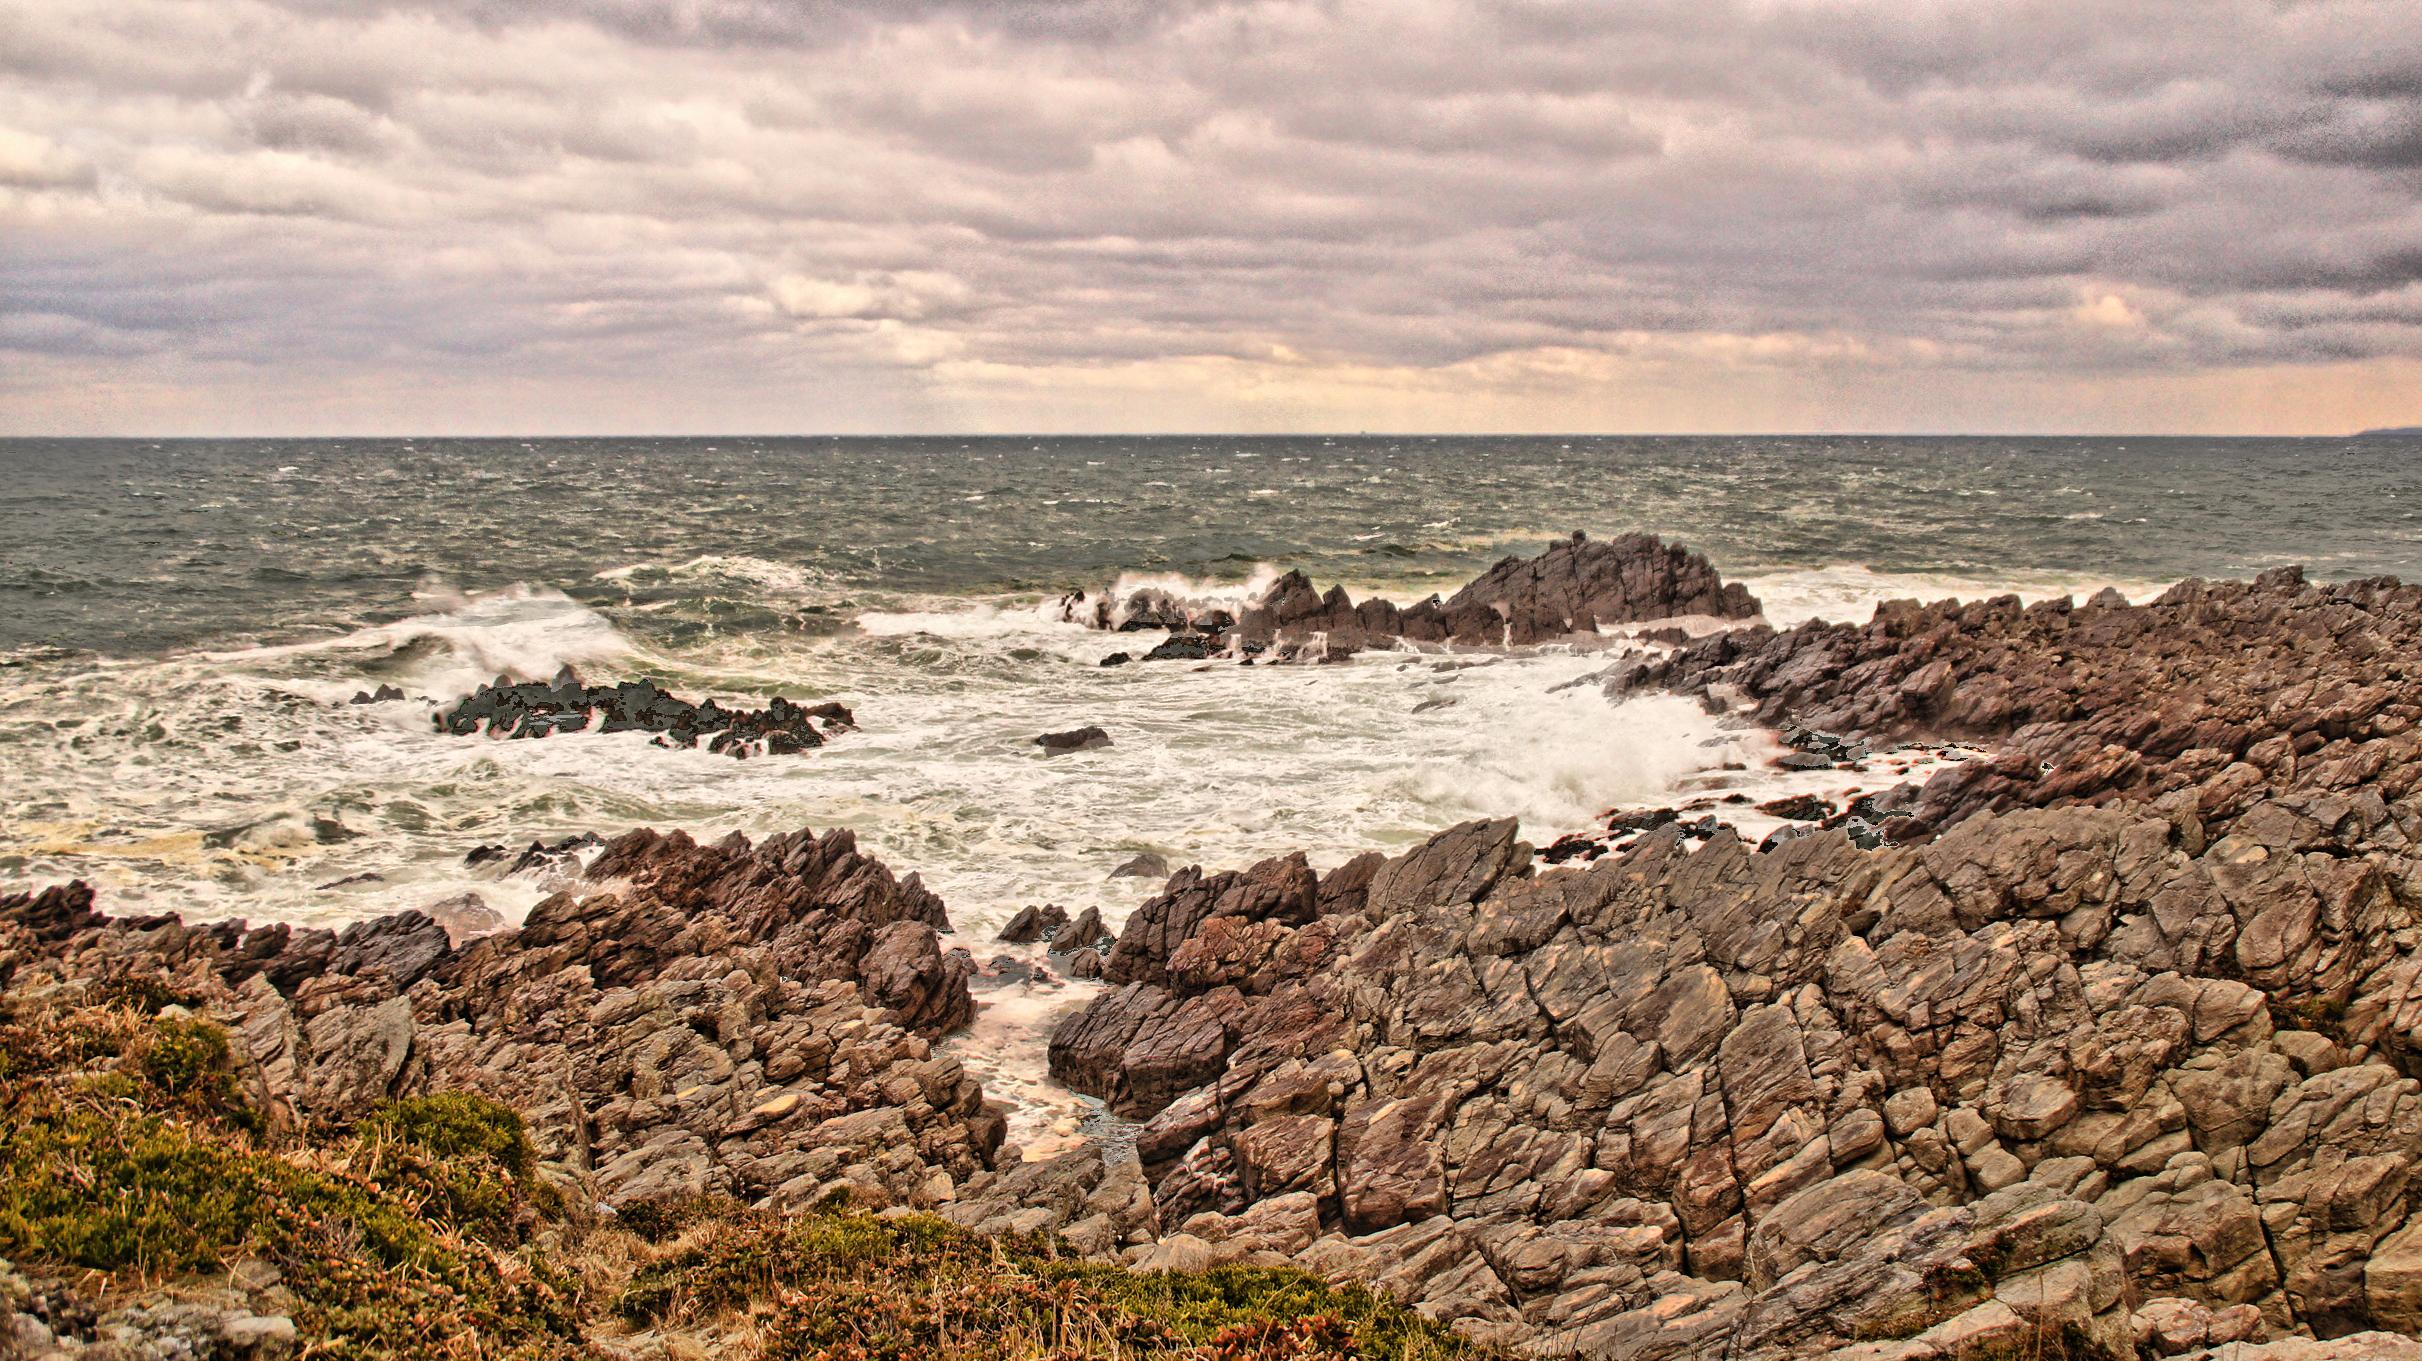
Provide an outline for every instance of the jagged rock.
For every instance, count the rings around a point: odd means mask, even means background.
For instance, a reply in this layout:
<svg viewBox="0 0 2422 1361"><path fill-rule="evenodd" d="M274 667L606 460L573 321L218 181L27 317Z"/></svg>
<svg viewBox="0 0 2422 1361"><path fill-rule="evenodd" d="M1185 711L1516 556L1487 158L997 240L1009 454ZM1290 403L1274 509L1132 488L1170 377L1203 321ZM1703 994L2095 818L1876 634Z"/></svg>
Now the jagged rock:
<svg viewBox="0 0 2422 1361"><path fill-rule="evenodd" d="M609 1204L711 1192L797 1205L840 1194L865 1203L929 1206L935 1175L962 1180L990 1166L1004 1126L955 1059L936 1053L931 1040L972 1016L969 956L943 947L943 905L912 876L897 880L842 831L698 845L684 835L637 831L609 841L590 868L584 894L557 893L533 907L524 926L454 946L441 923L414 911L331 932L159 919L77 918L58 904L90 904L88 890L0 899L0 978L11 987L91 986L139 972L167 976L226 1024L260 1104L287 1119L349 1121L390 1096L456 1088L488 1094L522 1111L543 1156Z"/></svg>
<svg viewBox="0 0 2422 1361"><path fill-rule="evenodd" d="M502 676L432 718L438 730L458 736L485 731L489 736L537 738L592 729L603 732L639 730L658 733L657 744L692 747L705 737L710 751L744 757L755 753L789 754L821 746L830 732L855 727L853 714L837 701L804 706L778 696L760 710L730 710L711 699L697 704L668 693L646 679L615 685L584 686L567 666L552 682L514 683Z"/></svg>
<svg viewBox="0 0 2422 1361"><path fill-rule="evenodd" d="M407 696L403 690L389 683L382 683L373 691L358 691L348 703L355 705L363 705L405 700Z"/></svg>
<svg viewBox="0 0 2422 1361"><path fill-rule="evenodd" d="M1756 615L1758 604L1739 584L1723 584L1703 556L1640 533L1597 542L1577 533L1534 558L1506 558L1446 601L1434 596L1404 609L1379 598L1356 603L1336 586L1323 593L1299 572L1285 575L1239 618L1235 632L1241 640L1269 642L1325 637L1330 652L1355 650L1374 638L1498 646L1531 644L1574 633L1595 634L1599 625L1694 615L1740 618Z"/></svg>
<svg viewBox="0 0 2422 1361"><path fill-rule="evenodd" d="M2375 877L2181 831L2176 812L2125 805L1974 815L1928 844L1861 851L1844 829L1818 830L1759 854L1725 831L1695 850L1671 822L1583 868L1536 872L1511 823L1469 823L1332 888L1293 858L1219 876L1188 869L1131 917L1110 959L1114 983L1054 1031L1053 1074L1141 1122L1136 1145L1164 1225L1223 1223L1285 1196L1311 1196L1321 1237L1296 1259L1357 1275L1441 1315L1462 1311L1546 1350L1601 1356L1803 1357L1891 1344L1874 1355L1955 1357L2052 1336L2074 1357L2134 1357L2138 1327L2123 1297L2189 1300L2209 1321L2147 1323L2183 1346L2276 1334L2294 1322L2333 1334L2410 1318L2407 1167L2422 1151L2422 1087L2383 1063L2422 1057L2413 925ZM2310 837L2310 819L2259 824L2275 837ZM2333 1026L2329 1036L2279 1027L2288 1014Z"/></svg>
<svg viewBox="0 0 2422 1361"><path fill-rule="evenodd" d="M1505 558L1447 600L1434 596L1406 608L1377 597L1356 603L1341 586L1322 591L1300 572L1287 572L1232 618L1225 609L1181 601L1160 588L1138 589L1122 601L1075 592L1059 601L1059 618L1111 631L1169 630L1169 637L1144 654L1143 660L1200 659L1226 654L1249 659L1266 654L1280 660L1340 660L1377 641L1453 642L1481 646L1527 645L1573 634L1596 634L1600 625L1692 616L1751 617L1759 605L1740 585L1723 583L1702 555L1642 533L1599 542L1577 533L1531 558ZM1102 664L1123 664L1130 656L1122 651Z"/></svg>
<svg viewBox="0 0 2422 1361"><path fill-rule="evenodd" d="M1109 932L1098 909L1087 907L1078 917L1061 928L1052 935L1049 947L1052 952L1064 954L1083 948L1095 947L1109 940Z"/></svg>
<svg viewBox="0 0 2422 1361"><path fill-rule="evenodd" d="M1578 532L1534 559L1506 558L1445 602L1448 613L1476 603L1493 608L1508 621L1509 640L1519 644L1574 631L1590 632L1596 625L1693 616L1745 618L1758 614L1759 604L1739 583L1724 584L1704 556L1643 533L1597 542Z"/></svg>
<svg viewBox="0 0 2422 1361"><path fill-rule="evenodd" d="M1610 684L1620 694L1654 687L1743 694L1759 721L1835 730L1868 742L1962 739L2000 743L1993 759L1960 763L1934 775L1907 816L1916 829L1939 829L1984 810L2127 799L2148 803L2192 791L2198 820L2232 822L2271 792L2346 799L2348 815L2376 821L2360 791L2384 802L2399 799L2414 779L2414 725L2422 711L2403 679L2422 642L2422 590L2383 577L2316 586L2288 567L2244 583L2181 582L2148 605L2054 600L2023 607L2014 596L1974 602L1887 602L1866 625L1812 622L1782 633L1754 627L1713 636L1623 669Z"/></svg>
<svg viewBox="0 0 2422 1361"><path fill-rule="evenodd" d="M0 896L0 918L15 923L41 942L57 942L98 926L105 918L95 909L95 892L89 884L79 880L24 893Z"/></svg>
<svg viewBox="0 0 2422 1361"><path fill-rule="evenodd" d="M1013 944L1029 944L1057 935L1070 921L1065 910L1057 905L1047 904L1039 907L1030 905L1019 910L1002 929L997 937L1000 942Z"/></svg>

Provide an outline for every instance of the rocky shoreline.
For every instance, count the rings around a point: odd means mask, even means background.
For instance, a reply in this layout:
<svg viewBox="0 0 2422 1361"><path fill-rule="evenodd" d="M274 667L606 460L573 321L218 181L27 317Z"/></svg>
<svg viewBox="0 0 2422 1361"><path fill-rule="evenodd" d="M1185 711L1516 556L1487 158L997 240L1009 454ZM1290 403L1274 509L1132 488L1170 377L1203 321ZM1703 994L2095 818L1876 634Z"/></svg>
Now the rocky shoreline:
<svg viewBox="0 0 2422 1361"><path fill-rule="evenodd" d="M1834 763L1892 743L1968 741L1990 752L1858 805L1791 804L1802 833L1752 846L1719 819L1642 817L1615 841L1537 853L1510 820L1467 822L1393 858L1369 853L1322 872L1300 853L1233 870L1178 869L1094 960L1106 983L1055 1026L1050 1071L1117 1117L1078 1151L1030 1163L1003 1145L1003 1115L936 1041L970 1020L974 966L937 898L832 831L701 846L677 832L620 835L518 928L459 943L417 911L332 932L110 917L80 884L0 900L0 1005L13 1025L158 989L226 1035L226 1073L270 1130L356 1129L394 1103L468 1092L519 1114L545 1184L617 1223L707 1202L805 1216L830 1203L928 1215L992 1243L1050 1234L1058 1252L1152 1280L1223 1270L1299 1271L1364 1287L1479 1344L1520 1354L1652 1359L2422 1361L2422 855L2422 696L2422 591L2386 579L2317 586L2286 570L2246 583L2184 582L2154 601L1890 603L1864 625L1745 626L1654 640L1606 672L1610 695L1671 691L1801 738L1797 751ZM1287 585L1230 620L1095 605L1106 629L1135 619L1227 654L1408 639L1515 645L1684 616L1746 619L1756 603L1687 551L1631 535L1505 563L1458 596L1399 611ZM73 1287L0 1211L0 1297L20 1337L98 1326L33 1298ZM665 1336L591 1318L555 1354L682 1355ZM767 1355L728 1319L715 1346ZM1014 935L1057 938L1042 914Z"/></svg>

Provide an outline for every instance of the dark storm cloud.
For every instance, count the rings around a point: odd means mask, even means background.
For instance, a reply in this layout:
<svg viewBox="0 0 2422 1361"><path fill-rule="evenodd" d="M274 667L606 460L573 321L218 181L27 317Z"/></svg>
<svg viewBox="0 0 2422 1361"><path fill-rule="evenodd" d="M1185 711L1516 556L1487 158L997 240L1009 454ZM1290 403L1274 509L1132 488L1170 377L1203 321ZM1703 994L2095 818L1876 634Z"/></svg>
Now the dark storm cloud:
<svg viewBox="0 0 2422 1361"><path fill-rule="evenodd" d="M2144 0L2124 8L2045 0L1957 6L1901 0L1025 0L221 0L0 0L0 351L43 357L60 385L138 377L169 394L195 364L284 373L424 375L424 389L506 378L535 394L701 369L773 394L813 387L869 425L976 409L1006 392L1063 393L1078 414L1196 380L1364 391L1618 381L1633 373L1720 401L1729 374L2204 374L2253 365L2406 362L2422 355L2412 295L2422 279L2422 35L2405 0ZM26 378L0 416L38 422Z"/></svg>

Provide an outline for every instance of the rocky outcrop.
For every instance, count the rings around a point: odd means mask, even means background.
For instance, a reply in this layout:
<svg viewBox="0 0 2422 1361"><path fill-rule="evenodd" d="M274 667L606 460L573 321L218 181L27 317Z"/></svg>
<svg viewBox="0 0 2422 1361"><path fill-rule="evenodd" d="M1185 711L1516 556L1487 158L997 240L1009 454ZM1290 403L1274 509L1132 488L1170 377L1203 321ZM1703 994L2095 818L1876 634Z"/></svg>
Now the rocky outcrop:
<svg viewBox="0 0 2422 1361"><path fill-rule="evenodd" d="M478 1091L522 1111L542 1155L608 1204L625 1205L710 1193L799 1205L840 1193L873 1205L936 1205L992 1161L1004 1128L956 1059L937 1052L934 1040L971 1017L968 955L943 945L944 906L912 876L897 880L841 831L699 845L683 834L636 831L610 841L589 867L582 894L558 893L535 905L520 928L453 945L442 925L415 911L357 924L341 932L158 918L82 920L60 912L56 893L0 901L0 974L14 988L111 986L111 980L163 976L228 1026L260 1105L290 1121L346 1121L397 1095L450 1090Z"/></svg>
<svg viewBox="0 0 2422 1361"><path fill-rule="evenodd" d="M1595 634L1600 626L1691 616L1737 619L1757 615L1759 604L1739 583L1725 584L1702 555L1642 533L1599 542L1578 533L1533 558L1506 558L1446 600L1432 597L1406 608L1378 598L1355 603L1340 587L1321 593L1300 573L1288 573L1240 617L1235 632L1244 643L1303 643L1318 635L1330 653L1388 639L1495 646L1522 646L1577 634Z"/></svg>
<svg viewBox="0 0 2422 1361"><path fill-rule="evenodd" d="M1472 605L1487 606L1507 620L1510 643L1526 643L1574 632L1592 632L1597 625L1702 616L1742 620L1759 614L1759 602L1739 583L1725 583L1703 555L1647 534L1634 533L1599 542L1578 533L1534 558L1505 558L1446 601L1449 614Z"/></svg>
<svg viewBox="0 0 2422 1361"><path fill-rule="evenodd" d="M2400 801L2421 775L2414 726L2422 710L2407 680L2422 651L2422 589L2384 578L2316 586L2288 567L2246 583L2184 582L2139 607L2108 591L2079 606L2064 598L2022 607L2015 596L1975 602L1887 603L1864 626L1813 622L1779 634L1758 627L1710 637L1618 672L1613 690L1680 689L1739 704L1770 725L1788 721L1880 742L1924 738L1983 740L1996 746L1995 760L1969 763L1933 776L1909 822L1884 829L1899 839L1940 829L1982 810L2192 796L2199 817L2229 826L2275 790L2335 797L2366 808Z"/></svg>
<svg viewBox="0 0 2422 1361"><path fill-rule="evenodd" d="M495 737L541 738L560 733L642 731L658 733L658 745L695 747L703 737L710 751L737 756L796 753L822 746L828 733L855 727L852 711L835 701L802 707L779 695L759 710L728 710L712 699L693 704L644 679L615 685L583 685L567 666L552 682L513 682L502 676L432 718L438 730L458 736L484 732Z"/></svg>
<svg viewBox="0 0 2422 1361"><path fill-rule="evenodd" d="M1531 558L1508 557L1443 601L1434 595L1407 608L1377 597L1357 602L1339 585L1323 591L1300 571L1289 571L1233 616L1224 606L1198 606L1157 587L1138 590L1123 600L1073 593L1059 602L1060 618L1120 632L1165 628L1169 636L1141 660L1199 660L1222 655L1279 660L1335 660L1386 640L1499 647L1529 645L1575 635L1595 635L1601 625L1693 617L1744 619L1757 615L1760 605L1741 585L1724 583L1703 555L1637 532L1602 542L1577 533ZM1112 655L1118 665L1133 658L1124 652Z"/></svg>
<svg viewBox="0 0 2422 1361"><path fill-rule="evenodd" d="M2422 934L2405 900L2411 813L2321 819L2284 793L2217 836L2192 801L1974 814L1929 844L1863 851L1837 830L1757 852L1726 832L1693 851L1670 826L1582 869L1536 871L1511 822L1466 824L1394 860L1317 874L1293 858L1222 876L1185 871L1128 921L1102 993L1053 1035L1053 1071L1130 1115L1163 1227L1203 1242L1213 1257L1270 1250L1379 1284L1431 1312L1546 1351L1609 1357L1957 1357L2006 1354L2135 1357L2140 1335L2164 1348L2422 1326L2422 1220L2410 1171L2421 1151Z"/></svg>

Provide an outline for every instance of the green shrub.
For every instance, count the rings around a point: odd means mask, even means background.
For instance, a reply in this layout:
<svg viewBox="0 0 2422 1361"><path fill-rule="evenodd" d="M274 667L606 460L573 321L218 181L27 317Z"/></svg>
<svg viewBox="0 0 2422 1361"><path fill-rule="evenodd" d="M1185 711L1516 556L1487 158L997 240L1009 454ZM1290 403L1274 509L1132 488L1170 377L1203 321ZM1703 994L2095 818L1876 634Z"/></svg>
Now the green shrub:
<svg viewBox="0 0 2422 1361"><path fill-rule="evenodd" d="M517 1116L475 1096L425 1098L385 1108L351 1138L290 1146L273 1145L234 1093L224 1032L189 1018L89 1008L53 1016L18 1019L14 1028L45 1044L46 1061L0 1073L0 1257L23 1263L160 1276L217 1271L238 1257L261 1255L277 1263L299 1302L295 1317L317 1356L365 1360L442 1355L535 1358L586 1354L563 1279L534 1254L499 1249L519 1241L534 1204L522 1177L536 1162Z"/></svg>
<svg viewBox="0 0 2422 1361"><path fill-rule="evenodd" d="M1140 1275L1115 1266L1068 1261L1049 1240L1029 1237L986 1238L926 1216L885 1217L823 1209L785 1221L761 1213L736 1218L635 1274L618 1307L634 1324L681 1323L770 1302L766 1355L769 1361L920 1361L924 1358L1097 1358L1158 1355L1211 1358L1366 1357L1403 1361L1477 1354L1436 1325L1357 1287L1333 1287L1299 1270L1226 1267L1195 1275Z"/></svg>
<svg viewBox="0 0 2422 1361"><path fill-rule="evenodd" d="M472 1093L451 1092L405 1098L389 1103L362 1123L360 1130L366 1136L384 1136L414 1146L439 1159L481 1159L514 1176L528 1176L535 1170L537 1157L519 1113L500 1103Z"/></svg>

